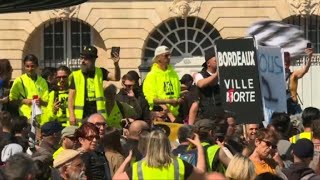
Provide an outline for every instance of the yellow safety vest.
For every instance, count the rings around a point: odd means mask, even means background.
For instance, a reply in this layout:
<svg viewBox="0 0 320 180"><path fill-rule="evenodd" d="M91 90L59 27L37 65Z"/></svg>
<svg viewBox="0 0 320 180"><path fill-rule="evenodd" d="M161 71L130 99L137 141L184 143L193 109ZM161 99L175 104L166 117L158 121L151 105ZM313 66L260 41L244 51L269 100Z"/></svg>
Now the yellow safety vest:
<svg viewBox="0 0 320 180"><path fill-rule="evenodd" d="M294 136L293 136L289 139L291 143L295 144L297 140L305 138L311 140L312 138L312 132L303 132L299 134L298 134Z"/></svg>
<svg viewBox="0 0 320 180"><path fill-rule="evenodd" d="M103 74L101 69L99 68L95 68L95 74L93 79L91 78L87 78L87 82L81 70L76 71L72 73L75 85L76 94L75 96L74 111L76 119L76 120L79 124L82 121L83 117L83 111L85 100L85 88L87 88L87 97L89 98L93 98L92 100L96 101L97 108L97 112L103 115L104 118L107 118L106 112L105 101L104 93L103 88Z"/></svg>
<svg viewBox="0 0 320 180"><path fill-rule="evenodd" d="M207 159L206 158L207 168L208 172L216 171L224 174L226 169L223 164L222 164L219 160L218 165L216 169L213 169L212 164L213 164L214 158L216 155L216 154L220 148L221 147L217 145L213 145L209 147L208 147L205 153L206 153ZM203 147L208 145L210 144L206 142L202 142L204 143L201 143Z"/></svg>
<svg viewBox="0 0 320 180"><path fill-rule="evenodd" d="M68 95L68 90L64 90L66 91L52 91L49 93L49 97L46 116L46 122L57 120L65 127L70 125L69 120L68 102L68 98L69 94ZM56 114L55 115L53 111L55 100L57 97L60 103L60 107ZM45 122L40 123L42 124L47 123Z"/></svg>
<svg viewBox="0 0 320 180"><path fill-rule="evenodd" d="M47 81L40 76L37 76L37 77L36 81L32 80L27 74L24 74L18 78L16 78L10 91L10 96L9 94L10 101L15 100L29 99L33 99L34 94L35 95L39 95L38 96L42 101L47 102L48 100L48 93L49 95ZM30 121L32 107L31 105L21 104L19 107L19 115L27 117ZM42 113L46 110L46 106L41 106ZM41 123L41 119L40 122L38 123Z"/></svg>
<svg viewBox="0 0 320 180"><path fill-rule="evenodd" d="M157 168L148 167L145 161L146 160L143 160L133 163L132 168L132 179L135 180L157 179L183 180L184 179L185 169L184 164L182 160L178 158L174 158L172 163L167 167Z"/></svg>

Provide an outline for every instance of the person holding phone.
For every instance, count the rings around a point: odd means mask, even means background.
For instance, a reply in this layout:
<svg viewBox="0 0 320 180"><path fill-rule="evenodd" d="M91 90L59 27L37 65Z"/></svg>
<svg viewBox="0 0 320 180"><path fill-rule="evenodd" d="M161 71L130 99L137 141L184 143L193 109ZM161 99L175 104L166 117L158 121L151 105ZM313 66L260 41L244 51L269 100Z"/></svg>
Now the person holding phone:
<svg viewBox="0 0 320 180"><path fill-rule="evenodd" d="M96 59L98 58L97 53L97 49L93 46L85 46L80 56L81 62L81 69L73 72L70 76L70 83L68 105L69 112L70 116L69 120L71 125L76 125L83 120L82 119L87 117L95 113L101 113L106 119L107 116L105 104L105 100L103 88L103 81L119 81L121 76L120 71L119 62L120 58L118 52L112 52L112 59L114 63L115 69L114 73L110 72L104 68L100 68L95 66Z"/></svg>
<svg viewBox="0 0 320 180"><path fill-rule="evenodd" d="M44 114L48 117L44 120L51 121L56 120L61 123L61 125L65 127L69 125L68 116L69 118L68 105L69 87L68 78L71 73L70 69L65 66L61 66L57 68L55 80L56 84L54 89L49 93L49 97L47 109L47 113ZM42 122L43 125L46 122Z"/></svg>
<svg viewBox="0 0 320 180"><path fill-rule="evenodd" d="M308 43L307 47L305 50L307 57L306 63L299 69L292 71L290 69L290 64L291 60L290 53L288 52L284 52L284 57L285 73L285 77L287 84L286 88L287 102L287 111L289 115L292 115L297 114L302 112L302 110L299 104L298 99L298 95L297 91L298 85L298 80L302 78L309 71L311 64L311 59L313 55L313 48L311 47L311 43Z"/></svg>

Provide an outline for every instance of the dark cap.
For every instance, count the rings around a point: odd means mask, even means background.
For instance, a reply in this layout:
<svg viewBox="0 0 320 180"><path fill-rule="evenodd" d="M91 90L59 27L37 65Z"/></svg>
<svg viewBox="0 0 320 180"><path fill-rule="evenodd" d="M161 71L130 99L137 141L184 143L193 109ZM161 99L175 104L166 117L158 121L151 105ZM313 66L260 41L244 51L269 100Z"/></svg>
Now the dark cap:
<svg viewBox="0 0 320 180"><path fill-rule="evenodd" d="M95 58L99 57L97 55L97 49L93 46L84 46L84 47L81 53L79 54L82 56L91 58Z"/></svg>
<svg viewBox="0 0 320 180"><path fill-rule="evenodd" d="M213 49L211 49L207 51L205 55L205 62L201 65L206 68L207 67L207 63L211 58L215 57L215 50Z"/></svg>
<svg viewBox="0 0 320 180"><path fill-rule="evenodd" d="M299 158L303 159L304 158L312 158L314 154L314 146L313 142L308 139L302 138L304 139L299 139L293 146L293 154Z"/></svg>
<svg viewBox="0 0 320 180"><path fill-rule="evenodd" d="M127 73L127 74L133 78L136 82L140 82L139 81L140 78L139 75L136 71L132 70Z"/></svg>
<svg viewBox="0 0 320 180"><path fill-rule="evenodd" d="M63 128L62 127L60 123L56 121L52 121L45 123L41 128L41 134L44 136L50 136L54 134L54 133L58 133L62 131Z"/></svg>
<svg viewBox="0 0 320 180"><path fill-rule="evenodd" d="M214 126L215 125L213 120L207 119L201 119L197 121L196 121L194 125L196 129L200 132L210 132L208 131L213 130Z"/></svg>

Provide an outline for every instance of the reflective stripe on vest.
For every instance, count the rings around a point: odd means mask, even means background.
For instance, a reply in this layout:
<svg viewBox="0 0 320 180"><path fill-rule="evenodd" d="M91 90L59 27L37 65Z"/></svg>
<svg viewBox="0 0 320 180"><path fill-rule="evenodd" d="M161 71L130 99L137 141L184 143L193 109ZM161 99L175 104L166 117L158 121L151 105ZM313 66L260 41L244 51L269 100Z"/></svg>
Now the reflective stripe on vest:
<svg viewBox="0 0 320 180"><path fill-rule="evenodd" d="M303 138L311 140L312 138L312 132L303 132L299 134L298 134L294 136L293 136L289 139L291 143L295 144L297 140L298 141L299 139L303 139Z"/></svg>
<svg viewBox="0 0 320 180"><path fill-rule="evenodd" d="M172 163L168 166L168 168L148 168L144 160L142 160L133 164L132 166L133 170L132 179L138 179L140 180L153 178L158 177L159 177L163 179L169 178L168 179L180 180L178 179L184 179L184 165L182 160L178 158L174 158ZM173 171L172 173L170 172Z"/></svg>
<svg viewBox="0 0 320 180"><path fill-rule="evenodd" d="M77 122L81 122L83 118L83 109L85 101L85 88L86 80L81 70L80 70L73 72L73 77L75 85L76 93L75 97L74 110ZM94 78L93 80L95 93L95 99L97 108L97 112L103 115L104 118L108 118L107 117L105 106L105 100L103 88L103 77L102 70L99 68L95 68L95 73ZM87 81L87 83L91 83L92 81Z"/></svg>

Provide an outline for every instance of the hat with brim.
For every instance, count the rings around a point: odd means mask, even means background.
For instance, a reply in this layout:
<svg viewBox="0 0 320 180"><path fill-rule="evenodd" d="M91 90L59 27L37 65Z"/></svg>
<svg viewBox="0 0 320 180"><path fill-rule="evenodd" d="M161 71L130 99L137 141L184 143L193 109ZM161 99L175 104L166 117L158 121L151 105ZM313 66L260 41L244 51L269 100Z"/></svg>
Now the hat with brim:
<svg viewBox="0 0 320 180"><path fill-rule="evenodd" d="M155 63L157 59L157 56L163 54L170 53L170 49L166 46L160 46L156 48L155 51L154 56L152 60L152 63Z"/></svg>
<svg viewBox="0 0 320 180"><path fill-rule="evenodd" d="M215 57L215 51L216 50L212 49L208 51L207 51L205 55L205 61L202 65L202 67L207 68L207 62L214 57Z"/></svg>
<svg viewBox="0 0 320 180"><path fill-rule="evenodd" d="M84 46L84 47L81 53L80 52L80 56L87 57L91 59L93 59L98 58L97 53L97 49L93 46Z"/></svg>
<svg viewBox="0 0 320 180"><path fill-rule="evenodd" d="M212 130L215 125L213 120L209 119L199 119L201 120L197 120L194 125L195 128L200 132L208 132Z"/></svg>
<svg viewBox="0 0 320 180"><path fill-rule="evenodd" d="M61 151L60 154L58 154L54 160L53 165L54 168L58 168L64 164L65 164L70 161L77 157L80 153L81 152L76 150L70 149L65 149Z"/></svg>

